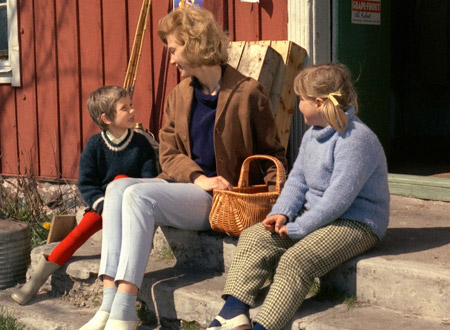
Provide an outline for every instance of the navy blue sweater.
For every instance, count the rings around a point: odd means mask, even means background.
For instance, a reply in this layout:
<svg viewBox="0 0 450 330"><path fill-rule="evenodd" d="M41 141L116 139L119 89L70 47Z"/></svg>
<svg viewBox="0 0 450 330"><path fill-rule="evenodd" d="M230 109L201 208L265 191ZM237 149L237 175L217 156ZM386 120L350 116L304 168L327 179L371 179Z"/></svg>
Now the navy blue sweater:
<svg viewBox="0 0 450 330"><path fill-rule="evenodd" d="M192 104L192 108L189 131L192 158L203 170L206 176L213 177L217 175L216 166L213 136L217 104L219 94L213 95L207 95L202 92L200 84L196 78L193 79L194 87L194 96Z"/></svg>
<svg viewBox="0 0 450 330"><path fill-rule="evenodd" d="M155 177L157 174L155 163L155 154L154 150L145 136L132 130L128 130L126 138L118 144L114 144L107 136L105 132L103 132L93 135L88 141L80 157L79 168L78 188L84 200L90 208L100 214L102 213L104 196L106 187L117 175L122 174L136 178L146 178Z"/></svg>

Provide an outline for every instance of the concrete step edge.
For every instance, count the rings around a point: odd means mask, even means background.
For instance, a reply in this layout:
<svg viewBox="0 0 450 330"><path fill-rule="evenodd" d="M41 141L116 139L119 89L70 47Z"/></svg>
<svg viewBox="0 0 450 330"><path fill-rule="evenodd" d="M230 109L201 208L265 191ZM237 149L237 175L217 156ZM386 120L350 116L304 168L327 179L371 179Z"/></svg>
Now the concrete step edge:
<svg viewBox="0 0 450 330"><path fill-rule="evenodd" d="M368 259L358 258L350 261L334 270L324 277L323 281L331 283L351 295L356 295L358 300L381 306L414 314L425 315L438 318L447 316L450 309L450 270L436 265L424 264L416 262L397 260L391 260L381 257L373 257Z"/></svg>
<svg viewBox="0 0 450 330"><path fill-rule="evenodd" d="M359 302L350 307L344 303L333 303L329 301L319 301L313 298L307 298L293 319L284 329L307 330L352 330L369 329L373 330L396 329L400 330L445 329L450 328L450 317L430 317L417 314L397 311L371 304ZM189 279L188 275L181 276L174 277L165 281L154 279L148 282L158 283L159 289L153 291L153 296L144 293L143 298L150 309L157 305L158 315L163 321L167 322L171 319L182 319L188 321L196 321L203 329L213 320L224 303L220 296L226 276L222 275L205 279L190 285L187 282L199 280L199 275ZM250 310L250 317L255 318L259 307ZM259 306L262 302L264 294L259 297L257 304ZM169 302L167 297L171 297L173 301ZM148 290L148 286L144 291Z"/></svg>
<svg viewBox="0 0 450 330"><path fill-rule="evenodd" d="M355 295L359 301L368 302L373 304L407 312L434 317L441 317L447 315L450 308L450 271L440 266L400 260L390 260L384 257L372 257L362 256L348 262L334 270L322 279L323 283L329 283L349 295ZM54 284L59 293L64 292L66 286L69 290L68 294L73 296L76 300L86 299L95 293L101 289L91 289L92 284L97 276L99 259L97 254L90 258L83 258L72 261L54 276L59 280ZM147 267L147 276L154 277L155 268L161 269L171 267L175 264L175 260L161 261L152 256ZM201 265L190 267L192 273L200 272L209 277L220 272L206 268ZM50 247L33 250L32 259L36 260L38 255ZM174 276L174 271L167 269L167 277ZM182 263L176 266L187 266ZM88 285L83 284L90 281Z"/></svg>

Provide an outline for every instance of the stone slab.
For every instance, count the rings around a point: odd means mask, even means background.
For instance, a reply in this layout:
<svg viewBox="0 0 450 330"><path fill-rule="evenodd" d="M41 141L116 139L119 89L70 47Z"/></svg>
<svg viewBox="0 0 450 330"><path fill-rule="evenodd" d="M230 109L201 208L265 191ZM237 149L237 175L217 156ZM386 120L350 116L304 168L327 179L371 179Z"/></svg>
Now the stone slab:
<svg viewBox="0 0 450 330"><path fill-rule="evenodd" d="M344 279L349 293L352 288L357 292L360 302L370 302L372 306L368 310L381 308L377 304L395 310L398 315L406 315L399 327L384 327L395 329L408 329L407 318L420 325L431 317L432 327L422 327L422 329L448 329L448 295L450 263L450 203L420 200L392 195L391 212L391 223L385 239L379 243L377 247L365 255L348 263L341 271L339 275L333 275L334 281L339 281L339 276ZM216 314L222 304L220 293L223 287L224 271L234 252L236 240L213 233L200 233L169 230L164 233L163 229L159 238L155 237L155 247L148 265L143 287L140 293L140 298L145 304L150 318L156 318L155 299L159 317L169 322L172 318L192 319L204 325ZM69 263L53 276L54 287L65 287L64 294L57 290L39 294L35 305L45 300L58 301L63 298L51 298L54 294L58 297L62 295L76 306L96 308L94 296L100 294L101 286L96 279L100 252L99 242L90 240L79 250ZM300 314L303 322L294 329L334 329L326 322L316 320L322 310L330 310L321 303L322 307L314 309L308 315ZM49 245L33 250L32 260L46 250L50 250L54 247ZM356 321L357 314L348 314L350 323ZM308 307L308 299L299 311L304 314ZM191 259L196 255L201 261ZM63 278L63 282L59 282L58 278ZM359 329L355 326L347 329ZM206 256L204 260L198 256ZM207 268L212 264L216 266Z"/></svg>

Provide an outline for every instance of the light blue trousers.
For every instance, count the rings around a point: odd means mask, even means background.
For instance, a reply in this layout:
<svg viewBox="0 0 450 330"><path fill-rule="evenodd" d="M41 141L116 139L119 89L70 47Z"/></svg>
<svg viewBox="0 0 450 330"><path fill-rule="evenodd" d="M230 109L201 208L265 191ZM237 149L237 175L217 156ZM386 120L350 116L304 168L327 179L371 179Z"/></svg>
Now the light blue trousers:
<svg viewBox="0 0 450 330"><path fill-rule="evenodd" d="M103 220L102 249L99 276L108 275L117 281L122 280L133 283L140 288L151 249L155 230L158 225L169 226L186 230L205 230L210 229L209 220L209 214L211 209L212 199L210 194L192 183L170 183L161 179L146 179L124 178L110 183L106 190L104 206L102 216Z"/></svg>

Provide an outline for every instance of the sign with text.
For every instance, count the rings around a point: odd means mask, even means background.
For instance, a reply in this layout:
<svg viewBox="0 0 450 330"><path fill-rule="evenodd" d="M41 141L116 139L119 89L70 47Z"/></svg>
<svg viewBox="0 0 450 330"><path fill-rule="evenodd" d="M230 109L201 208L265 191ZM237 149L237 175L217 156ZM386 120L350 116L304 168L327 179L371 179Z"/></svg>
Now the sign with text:
<svg viewBox="0 0 450 330"><path fill-rule="evenodd" d="M178 8L182 8L186 6L192 5L196 5L203 8L203 0L174 0L173 4L173 8L175 9Z"/></svg>
<svg viewBox="0 0 450 330"><path fill-rule="evenodd" d="M354 24L381 25L381 0L352 0L352 9L351 22Z"/></svg>

